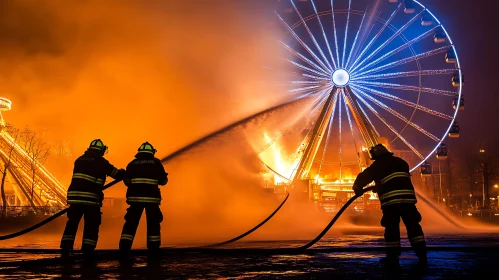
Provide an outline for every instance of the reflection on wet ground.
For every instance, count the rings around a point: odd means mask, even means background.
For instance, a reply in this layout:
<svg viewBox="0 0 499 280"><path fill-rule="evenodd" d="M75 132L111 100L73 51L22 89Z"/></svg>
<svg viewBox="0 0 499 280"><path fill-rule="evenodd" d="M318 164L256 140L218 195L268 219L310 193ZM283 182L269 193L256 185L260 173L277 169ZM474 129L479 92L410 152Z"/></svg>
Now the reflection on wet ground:
<svg viewBox="0 0 499 280"><path fill-rule="evenodd" d="M158 258L152 258L145 256L135 256L125 261L114 258L107 253L102 253L100 258L90 261L81 260L77 254L73 259L63 262L58 258L57 253L34 254L24 253L0 253L0 279L62 279L73 278L96 279L258 279L397 279L476 279L481 275L497 275L496 268L499 257L499 250L482 250L483 247L496 247L499 243L499 235L449 235L428 237L428 242L434 249L429 252L429 266L423 269L418 266L417 257L411 252L402 253L400 270L387 269L379 264L379 259L383 256L381 251L368 251L369 248L382 246L382 239L378 236L364 236L348 236L326 240L313 250L295 254L215 254L195 252L166 252ZM230 246L234 248L290 247L307 243L305 241L276 242L243 242ZM358 252L329 252L320 249L334 248L338 249L342 246L353 248L359 248ZM437 249L451 246L460 248L450 251Z"/></svg>

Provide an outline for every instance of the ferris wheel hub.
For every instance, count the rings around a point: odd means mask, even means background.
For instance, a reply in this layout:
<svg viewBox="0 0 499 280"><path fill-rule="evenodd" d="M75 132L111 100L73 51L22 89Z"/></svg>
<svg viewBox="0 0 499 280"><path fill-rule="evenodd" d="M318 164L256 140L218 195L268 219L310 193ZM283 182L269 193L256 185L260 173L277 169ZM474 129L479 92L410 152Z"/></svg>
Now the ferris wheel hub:
<svg viewBox="0 0 499 280"><path fill-rule="evenodd" d="M338 69L334 71L332 75L332 81L336 87L343 87L347 86L350 80L350 74L344 69Z"/></svg>

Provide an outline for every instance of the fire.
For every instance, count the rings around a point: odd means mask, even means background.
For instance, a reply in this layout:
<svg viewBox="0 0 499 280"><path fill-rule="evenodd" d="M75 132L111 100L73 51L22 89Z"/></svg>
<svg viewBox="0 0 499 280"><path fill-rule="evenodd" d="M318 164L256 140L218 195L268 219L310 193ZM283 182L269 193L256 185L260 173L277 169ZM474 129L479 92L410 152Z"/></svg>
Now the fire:
<svg viewBox="0 0 499 280"><path fill-rule="evenodd" d="M261 153L261 159L263 162L268 163L268 166L274 170L270 170L273 176L274 184L285 184L290 183L295 172L294 167L297 165L299 158L295 156L290 160L284 159L281 150L281 148L276 141L270 145L270 151L266 153ZM264 133L264 137L267 143L269 143L273 141L267 133Z"/></svg>

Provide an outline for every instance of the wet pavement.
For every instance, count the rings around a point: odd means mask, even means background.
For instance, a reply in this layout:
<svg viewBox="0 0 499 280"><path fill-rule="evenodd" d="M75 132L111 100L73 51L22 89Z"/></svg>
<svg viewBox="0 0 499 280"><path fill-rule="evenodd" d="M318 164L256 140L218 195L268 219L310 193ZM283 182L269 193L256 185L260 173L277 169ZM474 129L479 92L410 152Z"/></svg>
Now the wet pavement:
<svg viewBox="0 0 499 280"><path fill-rule="evenodd" d="M301 245L307 241L293 241L239 242L230 246L223 252L194 252L165 250L160 257L149 257L142 251L137 251L135 255L125 260L119 260L115 250L100 251L99 256L90 261L83 261L78 253L65 262L60 260L57 252L26 245L26 252L20 252L18 248L9 252L0 248L0 279L67 279L71 278L88 279L477 279L481 276L497 277L497 266L499 258L499 234L470 234L466 235L436 235L427 237L430 250L428 255L430 264L425 268L420 267L414 254L407 249L408 243L404 240L403 245L407 250L402 253L400 269L387 268L378 263L383 254L381 250L383 242L381 236L358 235L331 238L321 242L316 246L306 251L289 254L282 254L277 251L269 252L258 251L258 248L287 248ZM238 252L237 248L255 248L255 251Z"/></svg>

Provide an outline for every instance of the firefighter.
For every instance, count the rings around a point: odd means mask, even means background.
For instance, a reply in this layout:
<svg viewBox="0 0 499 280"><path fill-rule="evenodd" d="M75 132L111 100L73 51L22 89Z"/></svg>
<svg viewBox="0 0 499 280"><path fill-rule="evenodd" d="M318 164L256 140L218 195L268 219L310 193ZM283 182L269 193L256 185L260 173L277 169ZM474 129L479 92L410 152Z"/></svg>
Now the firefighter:
<svg viewBox="0 0 499 280"><path fill-rule="evenodd" d="M123 228L119 246L120 250L124 257L130 251L143 210L145 209L146 213L147 227L147 248L152 253L157 252L161 244L160 227L163 217L160 209L161 195L159 185L163 186L168 182L168 178L164 168L159 159L155 158L156 149L149 143L145 142L139 148L134 160L128 164L124 181L127 187L126 202L130 205L124 218L125 222Z"/></svg>
<svg viewBox="0 0 499 280"><path fill-rule="evenodd" d="M103 188L107 176L117 179L123 179L125 174L125 170L116 168L103 157L107 151L107 147L99 138L91 142L89 147L82 156L75 161L72 179L67 194L67 202L70 206L67 214L68 220L63 235L60 246L63 257L67 256L73 248L75 236L77 231L80 220L84 216L84 229L82 245L82 250L85 256L92 255L96 246L98 239L99 227L101 223L101 214L100 209L104 197Z"/></svg>
<svg viewBox="0 0 499 280"><path fill-rule="evenodd" d="M389 265L398 265L400 252L400 218L404 222L412 248L418 257L421 264L425 265L427 262L427 255L426 244L422 228L420 224L422 218L415 205L417 201L413 185L410 178L409 165L403 159L393 156L393 153L389 152L385 146L379 144L371 148L370 152L371 158L375 162L358 175L354 183L353 190L358 195L362 195L364 187L374 181L376 186L373 191L378 193L383 214L381 224L385 229L386 257L382 259L382 262Z"/></svg>

